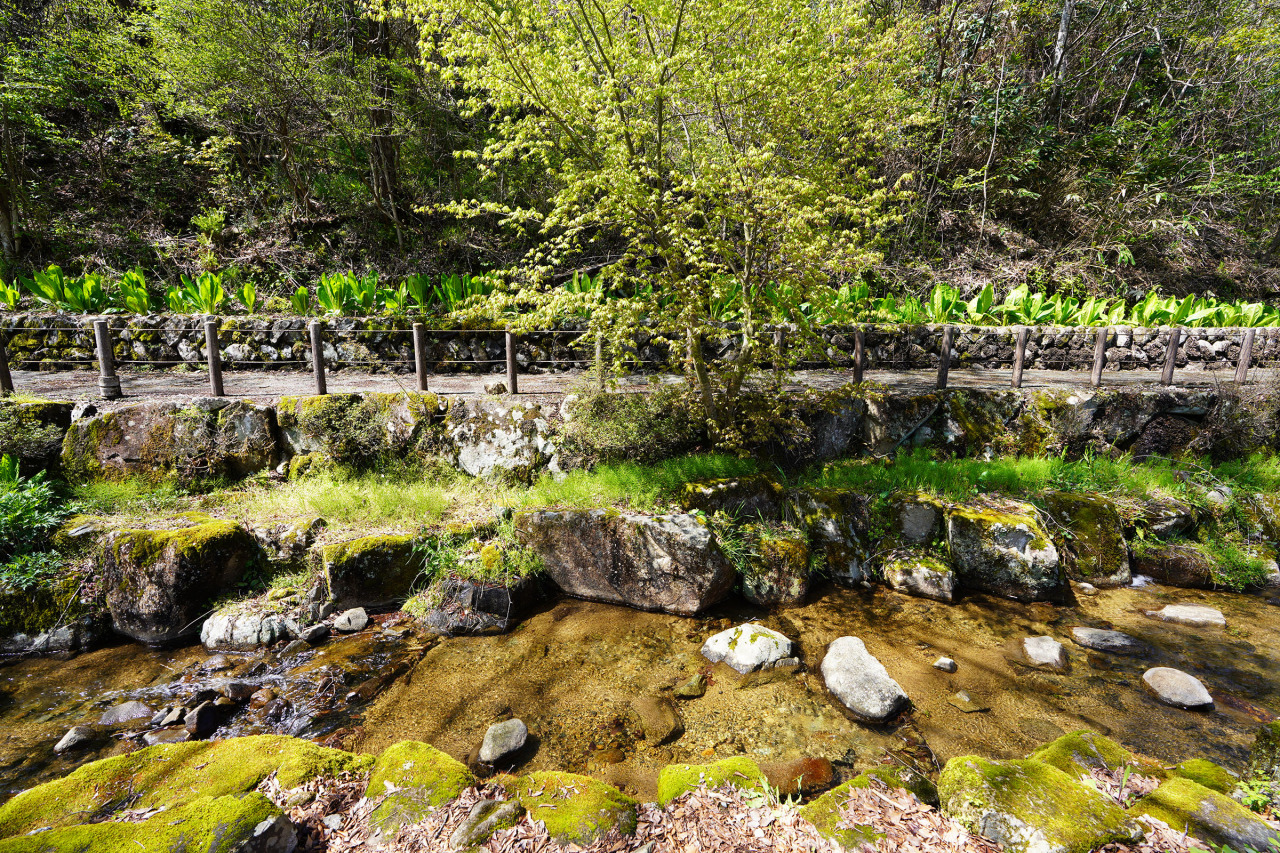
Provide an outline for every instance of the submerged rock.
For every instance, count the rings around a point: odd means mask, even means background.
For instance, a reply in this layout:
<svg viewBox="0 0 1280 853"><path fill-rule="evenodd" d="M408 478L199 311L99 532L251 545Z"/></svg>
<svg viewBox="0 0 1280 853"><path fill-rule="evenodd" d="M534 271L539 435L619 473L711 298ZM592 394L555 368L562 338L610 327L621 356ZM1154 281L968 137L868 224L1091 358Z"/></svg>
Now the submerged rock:
<svg viewBox="0 0 1280 853"><path fill-rule="evenodd" d="M871 722L882 722L903 710L909 705L909 699L899 684L891 678L882 664L868 652L862 639L846 636L831 643L821 665L821 669L826 686L856 717Z"/></svg>
<svg viewBox="0 0 1280 853"><path fill-rule="evenodd" d="M1059 600L1064 592L1064 580L1059 563L1058 551L1040 524L1035 508L1029 504L1019 504L1008 508L997 509L982 507L951 507L947 513L947 538L952 564L964 586L1021 601Z"/></svg>
<svg viewBox="0 0 1280 853"><path fill-rule="evenodd" d="M705 694L707 684L705 676L701 673L697 673L685 681L675 687L673 694L676 698L685 699L699 698Z"/></svg>
<svg viewBox="0 0 1280 853"><path fill-rule="evenodd" d="M1095 789L1080 784L1057 768L1032 760L991 761L972 755L949 760L941 773L938 787L943 812L976 833L1005 846L1012 853L1086 853L1111 842L1135 843L1145 835L1138 823Z"/></svg>
<svg viewBox="0 0 1280 853"><path fill-rule="evenodd" d="M1072 630L1072 639L1079 645L1093 650L1122 655L1139 655L1150 651L1149 647L1141 641L1127 634L1117 631L1075 626Z"/></svg>
<svg viewBox="0 0 1280 853"><path fill-rule="evenodd" d="M201 643L209 650L248 650L271 645L288 638L289 634L284 618L275 613L246 611L242 606L234 605L230 608L216 613L203 623L200 633Z"/></svg>
<svg viewBox="0 0 1280 853"><path fill-rule="evenodd" d="M1184 832L1215 845L1224 845L1234 850L1267 850L1272 845L1280 846L1280 831L1275 830L1233 799L1203 786L1187 778L1177 777L1164 782L1151 794L1138 801L1129 811L1135 815L1146 815L1162 821L1178 832Z"/></svg>
<svg viewBox="0 0 1280 853"><path fill-rule="evenodd" d="M1204 710L1213 708L1214 700L1202 683L1192 675L1170 667L1156 667L1147 670L1142 677L1144 684L1162 703L1189 710Z"/></svg>
<svg viewBox="0 0 1280 853"><path fill-rule="evenodd" d="M933 554L917 549L897 549L886 555L882 561L881 570L886 583L894 589L908 594L946 603L953 602L957 584L956 575L947 564Z"/></svg>
<svg viewBox="0 0 1280 853"><path fill-rule="evenodd" d="M156 529L121 529L110 532L99 545L99 569L114 627L118 632L144 643L163 643L198 633L209 602L237 584L258 554L258 545L248 532L235 523L193 513L173 520L174 528Z"/></svg>
<svg viewBox="0 0 1280 853"><path fill-rule="evenodd" d="M684 733L684 725L678 710L670 699L649 696L632 700L631 707L640 723L641 730L645 739L652 744L663 744L679 738Z"/></svg>
<svg viewBox="0 0 1280 853"><path fill-rule="evenodd" d="M486 764L493 764L517 752L525 746L528 735L527 725L517 718L491 725L486 732L479 753L479 760Z"/></svg>
<svg viewBox="0 0 1280 853"><path fill-rule="evenodd" d="M1026 637L1014 643L1015 660L1023 665L1038 669L1060 672L1065 672L1069 666L1065 650L1061 643L1049 636Z"/></svg>
<svg viewBox="0 0 1280 853"><path fill-rule="evenodd" d="M112 707L103 713L99 721L100 724L109 726L144 718L150 719L155 712L142 702L135 700L130 700Z"/></svg>
<svg viewBox="0 0 1280 853"><path fill-rule="evenodd" d="M721 632L707 639L701 649L701 654L712 663L723 662L738 672L744 674L769 667L790 656L793 648L792 641L780 633L753 623L748 623Z"/></svg>
<svg viewBox="0 0 1280 853"><path fill-rule="evenodd" d="M570 596L689 616L721 601L732 589L735 573L733 567L721 553L708 526L694 515L666 515L652 516L608 510L520 513L514 521L523 540L541 556L549 577Z"/></svg>
<svg viewBox="0 0 1280 853"><path fill-rule="evenodd" d="M1147 616L1167 622L1195 627L1225 627L1226 621L1221 611L1207 606L1179 604L1177 605L1168 605L1158 611L1146 611Z"/></svg>

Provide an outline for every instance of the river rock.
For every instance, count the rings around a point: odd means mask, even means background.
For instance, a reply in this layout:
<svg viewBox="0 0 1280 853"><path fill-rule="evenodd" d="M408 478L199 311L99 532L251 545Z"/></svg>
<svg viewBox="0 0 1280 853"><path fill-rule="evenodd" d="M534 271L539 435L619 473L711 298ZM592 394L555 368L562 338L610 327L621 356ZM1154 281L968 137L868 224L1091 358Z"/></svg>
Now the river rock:
<svg viewBox="0 0 1280 853"><path fill-rule="evenodd" d="M938 670L951 674L956 672L958 668L956 661L948 657L940 657L934 662L933 667Z"/></svg>
<svg viewBox="0 0 1280 853"><path fill-rule="evenodd" d="M672 701L663 697L649 697L634 699L630 705L640 722L645 739L651 744L665 744L678 738L685 732L680 713Z"/></svg>
<svg viewBox="0 0 1280 853"><path fill-rule="evenodd" d="M1280 849L1280 832L1261 820L1253 813L1229 797L1205 787L1187 778L1175 777L1164 782L1157 789L1130 808L1130 813L1153 817L1164 822L1177 832L1184 832L1217 846L1224 846L1236 851Z"/></svg>
<svg viewBox="0 0 1280 853"><path fill-rule="evenodd" d="M820 667L827 688L856 716L870 722L882 722L909 706L909 699L899 684L891 678L882 664L868 652L862 640L856 637L844 636L831 643Z"/></svg>
<svg viewBox="0 0 1280 853"><path fill-rule="evenodd" d="M1147 616L1167 622L1195 627L1225 627L1226 621L1221 611L1207 606L1197 605L1177 604L1179 605L1168 605L1158 611L1146 611Z"/></svg>
<svg viewBox="0 0 1280 853"><path fill-rule="evenodd" d="M160 728L144 733L143 740L147 746L155 746L161 744L185 743L192 739L192 734L182 725L174 725Z"/></svg>
<svg viewBox="0 0 1280 853"><path fill-rule="evenodd" d="M535 512L517 514L514 524L522 539L542 557L548 575L566 594L581 598L682 615L693 615L722 600L732 589L736 572L718 547L706 522L691 514L653 516L599 509L587 511Z"/></svg>
<svg viewBox="0 0 1280 853"><path fill-rule="evenodd" d="M942 812L977 834L1001 844L1011 853L1083 853L1114 842L1129 844L1142 840L1144 832L1138 823L1095 789L1080 784L1055 767L1032 760L991 761L975 756L963 756L949 760L940 775L938 786Z"/></svg>
<svg viewBox="0 0 1280 853"><path fill-rule="evenodd" d="M1214 562L1196 543L1162 543L1148 548L1135 556L1134 568L1137 573L1147 576L1162 584L1185 588L1210 589L1214 587Z"/></svg>
<svg viewBox="0 0 1280 853"><path fill-rule="evenodd" d="M1143 681L1149 690L1163 703L1188 710L1203 710L1212 709L1215 701L1204 686L1197 678L1179 670L1168 667L1156 667L1147 670L1143 675Z"/></svg>
<svg viewBox="0 0 1280 853"><path fill-rule="evenodd" d="M341 608L367 607L376 608L399 606L409 597L424 566L423 557L415 552L414 537L407 535L372 535L348 541L328 544L320 552L332 600Z"/></svg>
<svg viewBox="0 0 1280 853"><path fill-rule="evenodd" d="M195 737L202 738L212 734L219 726L226 715L224 708L216 705L212 702L205 701L201 703L187 713L182 724L187 732Z"/></svg>
<svg viewBox="0 0 1280 853"><path fill-rule="evenodd" d="M1017 660L1024 665L1039 669L1060 672L1066 671L1068 664L1067 656L1063 645L1052 637L1047 636L1026 637L1016 644Z"/></svg>
<svg viewBox="0 0 1280 853"><path fill-rule="evenodd" d="M333 624L334 630L343 633L353 633L363 630L369 623L369 619L364 608L355 608L344 611L335 618Z"/></svg>
<svg viewBox="0 0 1280 853"><path fill-rule="evenodd" d="M802 604L808 591L810 576L810 555L807 533L783 533L756 525L746 525L739 532L754 544L746 558L746 565L740 573L740 590L743 597L754 604L767 608L787 607Z"/></svg>
<svg viewBox="0 0 1280 853"><path fill-rule="evenodd" d="M1072 638L1075 643L1088 649L1121 655L1140 655L1149 651L1149 647L1141 641L1123 632L1078 626L1072 629Z"/></svg>
<svg viewBox="0 0 1280 853"><path fill-rule="evenodd" d="M78 725L69 729L54 747L54 752L58 754L71 750L87 742L91 741L94 735L94 731L90 726Z"/></svg>
<svg viewBox="0 0 1280 853"><path fill-rule="evenodd" d="M983 507L950 507L947 512L947 539L953 565L963 586L1022 601L1056 600L1063 596L1065 588L1057 549L1044 530L1033 506L1029 504L1016 504L1002 509Z"/></svg>
<svg viewBox="0 0 1280 853"><path fill-rule="evenodd" d="M869 497L850 490L826 489L805 489L789 491L783 510L786 518L808 533L811 551L824 565L826 576L840 586L851 587L866 581L869 552Z"/></svg>
<svg viewBox="0 0 1280 853"><path fill-rule="evenodd" d="M191 513L182 519L175 519L173 528L115 530L104 537L99 546L98 565L106 599L116 631L143 643L163 643L198 633L210 602L238 584L258 551L254 538L236 523Z"/></svg>
<svg viewBox="0 0 1280 853"><path fill-rule="evenodd" d="M527 725L519 719L511 719L490 726L486 732L479 753L479 760L486 764L493 764L517 752L525 746L528 735Z"/></svg>
<svg viewBox="0 0 1280 853"><path fill-rule="evenodd" d="M489 582L449 577L441 580L431 588L431 597L440 602L421 619L427 627L444 636L488 635L505 633L533 603L541 597L541 588L536 579L530 577L520 578L511 583Z"/></svg>
<svg viewBox="0 0 1280 853"><path fill-rule="evenodd" d="M100 724L110 726L129 721L145 718L149 719L155 714L153 710L138 700L130 700L112 707L103 713L99 721Z"/></svg>
<svg viewBox="0 0 1280 853"><path fill-rule="evenodd" d="M697 673L674 688L673 694L676 698L683 699L688 699L699 698L705 694L707 685L706 677L701 673Z"/></svg>
<svg viewBox="0 0 1280 853"><path fill-rule="evenodd" d="M760 519L775 520L779 517L784 494L784 488L768 475L758 474L738 477L709 480L686 483L681 496L681 505L686 510L698 510L710 515L720 511L748 521Z"/></svg>
<svg viewBox="0 0 1280 853"><path fill-rule="evenodd" d="M780 633L753 623L749 623L728 629L708 638L701 649L701 654L712 663L723 662L738 672L744 674L773 666L777 662L790 656L793 646L793 642Z"/></svg>
<svg viewBox="0 0 1280 853"><path fill-rule="evenodd" d="M947 564L932 554L918 549L895 549L883 558L881 569L885 582L894 589L912 595L947 603L952 603L957 588L956 575Z"/></svg>
<svg viewBox="0 0 1280 853"><path fill-rule="evenodd" d="M284 618L274 613L248 611L233 605L231 609L217 612L203 623L200 633L201 642L209 651L218 649L244 651L272 645L288 637L289 633Z"/></svg>
<svg viewBox="0 0 1280 853"><path fill-rule="evenodd" d="M542 470L559 471L558 452L554 441L552 425L538 404L488 397L483 398L457 399L450 408L445 426L451 451L449 458L458 469L473 477L497 477L529 482Z"/></svg>
<svg viewBox="0 0 1280 853"><path fill-rule="evenodd" d="M1063 560L1068 577L1098 587L1115 587L1129 585L1131 574L1128 545L1124 537L1125 526L1115 503L1102 495L1051 491L1044 495L1045 508L1048 514L1062 529L1071 532L1062 549Z"/></svg>

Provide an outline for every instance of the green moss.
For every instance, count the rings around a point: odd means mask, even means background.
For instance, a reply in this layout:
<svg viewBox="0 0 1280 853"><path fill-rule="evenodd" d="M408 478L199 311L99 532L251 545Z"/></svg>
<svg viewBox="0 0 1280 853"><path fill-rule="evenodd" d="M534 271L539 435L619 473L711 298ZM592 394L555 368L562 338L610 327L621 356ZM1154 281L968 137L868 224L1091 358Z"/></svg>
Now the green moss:
<svg viewBox="0 0 1280 853"><path fill-rule="evenodd" d="M1175 776L1189 779L1204 787L1222 794L1228 794L1235 788L1239 780L1232 774L1222 767L1213 762L1206 759L1191 759L1178 764L1172 771Z"/></svg>
<svg viewBox="0 0 1280 853"><path fill-rule="evenodd" d="M1120 809L1096 791L1077 782L1055 767L1033 760L990 761L973 755L950 759L939 779L939 792L943 810L966 827L1004 844L1009 851L1059 850L1065 853L1086 853L1112 841L1130 842L1138 840L1142 830Z"/></svg>
<svg viewBox="0 0 1280 853"><path fill-rule="evenodd" d="M250 792L274 770L282 787L294 787L310 779L346 771L365 771L374 759L325 748L310 742L283 736L262 735L215 741L159 745L84 765L67 776L27 790L0 806L0 838L20 835L44 826L63 827L83 821L86 815L108 815L121 808L174 808L200 797L220 797Z"/></svg>
<svg viewBox="0 0 1280 853"><path fill-rule="evenodd" d="M867 787L864 774L827 792L799 809L800 816L812 823L822 835L834 841L846 850L862 850L864 845L874 845L885 834L871 825L849 825L842 820L841 811L847 800L850 791L855 788Z"/></svg>
<svg viewBox="0 0 1280 853"><path fill-rule="evenodd" d="M508 787L508 793L525 808L531 820L544 822L551 837L561 844L587 845L614 828L622 835L634 834L637 822L637 802L612 786L589 777L569 773L545 771L530 773Z"/></svg>
<svg viewBox="0 0 1280 853"><path fill-rule="evenodd" d="M250 837L258 824L282 813L264 794L254 792L244 796L199 797L182 806L162 812L144 821L88 823L25 836L0 839L0 853L88 853L92 851L136 851L140 853L170 853L174 851L200 851L204 853L231 853Z"/></svg>
<svg viewBox="0 0 1280 853"><path fill-rule="evenodd" d="M1268 835L1273 843L1280 847L1280 835L1257 819L1254 814L1231 798L1199 784L1191 779L1179 776L1164 782L1151 794L1139 801L1128 810L1134 816L1147 815L1162 821L1178 832L1184 832L1216 845L1227 845L1235 849L1244 849L1248 846L1265 851ZM1250 843L1242 844L1242 839L1248 839Z"/></svg>
<svg viewBox="0 0 1280 853"><path fill-rule="evenodd" d="M744 756L735 756L707 765L672 764L665 767L660 772L658 783L658 803L662 806L702 784L712 787L729 784L739 788L750 789L758 787L765 777L754 761Z"/></svg>
<svg viewBox="0 0 1280 853"><path fill-rule="evenodd" d="M214 550L222 548L239 548L251 542L249 534L235 522L213 518L201 513L185 513L180 517L190 525L173 529L117 529L111 540L115 559L118 565L127 559L143 569L153 565L164 555L195 560Z"/></svg>
<svg viewBox="0 0 1280 853"><path fill-rule="evenodd" d="M418 822L436 807L455 798L477 782L466 766L426 743L407 741L388 747L374 762L366 793L369 798L386 797L371 815L371 822L385 832L390 832L404 824Z"/></svg>
<svg viewBox="0 0 1280 853"><path fill-rule="evenodd" d="M1127 546L1124 536L1124 524L1114 502L1100 495L1062 492L1049 492L1044 499L1046 510L1069 536L1064 550L1069 575L1076 579L1108 585L1113 585L1127 582Z"/></svg>
<svg viewBox="0 0 1280 853"><path fill-rule="evenodd" d="M77 573L69 572L63 576L33 588L17 589L0 585L0 636L12 636L18 633L36 635L57 627L72 624L95 612L94 603L81 599L85 577Z"/></svg>
<svg viewBox="0 0 1280 853"><path fill-rule="evenodd" d="M406 535L376 535L325 546L322 551L322 558L330 592L340 603L357 604L383 604L404 601L410 594L415 581L425 566L423 556L415 552L414 537Z"/></svg>
<svg viewBox="0 0 1280 853"><path fill-rule="evenodd" d="M100 452L102 448L121 444L124 436L118 415L109 412L98 416L84 419L71 424L64 437L61 456L61 462L64 475L70 482L89 481L111 476L113 469L107 469L101 462Z"/></svg>
<svg viewBox="0 0 1280 853"><path fill-rule="evenodd" d="M875 766L856 777L847 784L853 787L868 787L874 778L891 788L907 790L924 803L936 806L939 801L938 787L926 777L915 771L896 764Z"/></svg>
<svg viewBox="0 0 1280 853"><path fill-rule="evenodd" d="M1074 778L1088 776L1091 769L1119 770L1126 765L1135 763L1135 755L1117 743L1093 731L1081 730L1065 735L1045 745L1029 756L1029 758L1052 766Z"/></svg>

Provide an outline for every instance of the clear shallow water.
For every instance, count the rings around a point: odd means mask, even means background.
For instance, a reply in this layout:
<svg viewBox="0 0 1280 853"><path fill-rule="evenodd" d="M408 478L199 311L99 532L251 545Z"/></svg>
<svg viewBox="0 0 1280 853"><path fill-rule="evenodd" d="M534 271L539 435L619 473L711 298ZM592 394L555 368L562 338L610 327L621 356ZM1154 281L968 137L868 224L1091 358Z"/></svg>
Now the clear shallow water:
<svg viewBox="0 0 1280 853"><path fill-rule="evenodd" d="M285 712L246 711L219 731L220 737L280 730L374 753L404 738L428 741L464 761L477 748L489 723L511 714L527 721L537 748L523 767L589 772L644 796L652 796L658 768L667 763L747 754L764 763L809 756L830 758L844 776L884 759L886 752L925 771L959 754L1018 757L1064 732L1082 728L1098 729L1136 750L1171 763L1200 755L1241 771L1259 722L1280 715L1280 610L1257 597L1156 587L1103 591L1069 606L1029 605L978 596L947 606L886 590L852 591L828 587L815 591L808 605L771 615L738 603L689 619L573 600L550 602L506 636L436 640L397 626L379 627L288 660L245 658L227 675L270 687L290 702ZM0 784L8 793L69 771L85 761L133 748L123 737L105 737L95 748L71 756L55 757L51 749L70 725L96 721L104 708L135 697L155 707L191 694L209 678L198 669L207 656L200 647L164 651L124 644L67 660L33 659L0 664ZM913 700L914 710L891 727L869 727L853 721L826 691L817 671L827 644L846 633L861 637ZM753 617L797 640L805 672L775 682L746 687L724 666L710 668L698 653L704 639L718 630ZM678 702L685 732L662 746L643 740L628 707L639 697L660 694L700 670L712 681L703 698ZM1192 713L1162 706L1142 689L1141 673L1152 665L1172 665L1200 677L1219 700L1212 714ZM1065 675L1037 672L1009 663L1004 650L1011 641L1044 633L1065 643L1072 667ZM1120 629L1148 642L1156 650L1147 658L1124 658L1086 651L1069 640L1075 625ZM1142 614L1177 601L1219 607L1227 615L1227 630L1169 626ZM967 714L946 702L959 689L990 710ZM960 669L950 676L931 667L941 654L956 659Z"/></svg>

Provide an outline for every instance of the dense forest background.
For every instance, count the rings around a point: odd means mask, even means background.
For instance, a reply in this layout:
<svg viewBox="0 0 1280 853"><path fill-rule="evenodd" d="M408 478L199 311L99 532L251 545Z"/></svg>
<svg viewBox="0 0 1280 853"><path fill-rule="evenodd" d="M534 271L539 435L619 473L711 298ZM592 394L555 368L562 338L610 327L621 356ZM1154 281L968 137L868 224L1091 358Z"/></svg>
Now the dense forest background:
<svg viewBox="0 0 1280 853"><path fill-rule="evenodd" d="M328 270L375 270L390 277L507 268L559 239L559 251L539 269L555 277L599 270L636 254L627 222L557 218L571 189L580 206L617 183L585 182L571 156L530 157L529 119L556 115L533 98L502 93L504 68L519 76L520 62L484 68L488 56L552 35L528 22L559 7L531 1L444 4L395 0L16 0L0 0L0 124L0 251L9 276L56 263L71 271L115 274L138 265L162 280L205 269L254 278L266 292L285 293ZM1158 287L1167 293L1267 298L1280 290L1280 4L1271 0L868 0L856 6L857 29L840 47L845 66L828 81L806 78L824 42L776 56L766 26L759 41L702 36L709 66L722 48L760 69L781 69L743 97L759 101L764 90L793 105L752 156L770 158L768 187L809 170L803 193L821 184L822 161L789 166L823 139L849 198L820 215L847 222L860 197L876 194L876 214L858 220L858 251L834 266L886 290L920 292L942 280L971 292L987 284L1123 296ZM751 32L750 5L668 1L654 20L674 9L676 34L684 16L729 15L720 33ZM634 96L647 73L612 74L607 51L586 85ZM644 15L585 2L566 3L567 20L642 20ZM652 96L661 106L672 71L665 64L653 79ZM527 52L550 83L573 74ZM724 124L728 135L754 113L746 107ZM591 103L590 91L565 89L559 97ZM862 83L857 98L845 97L853 67ZM535 228L513 211L543 211ZM719 103L716 79L708 75L708 103ZM565 138L593 134L570 121ZM831 140L859 138L854 154ZM810 240L804 251L840 253ZM784 245L774 255L806 256ZM455 28L475 35L460 45ZM697 156L686 165L699 180Z"/></svg>

